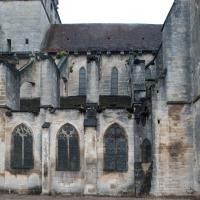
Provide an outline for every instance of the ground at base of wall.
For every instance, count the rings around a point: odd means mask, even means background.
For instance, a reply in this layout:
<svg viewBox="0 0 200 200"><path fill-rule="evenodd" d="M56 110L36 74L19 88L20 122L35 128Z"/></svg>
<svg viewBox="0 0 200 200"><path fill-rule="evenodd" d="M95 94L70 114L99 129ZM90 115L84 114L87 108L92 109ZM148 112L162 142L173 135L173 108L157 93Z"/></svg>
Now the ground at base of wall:
<svg viewBox="0 0 200 200"><path fill-rule="evenodd" d="M144 199L149 200L196 200L200 199L199 197L195 198L195 197L158 197L159 198L151 197L136 198L130 197L105 197L87 196L60 196L62 195L54 196L53 196L35 195L0 195L0 200L146 200Z"/></svg>

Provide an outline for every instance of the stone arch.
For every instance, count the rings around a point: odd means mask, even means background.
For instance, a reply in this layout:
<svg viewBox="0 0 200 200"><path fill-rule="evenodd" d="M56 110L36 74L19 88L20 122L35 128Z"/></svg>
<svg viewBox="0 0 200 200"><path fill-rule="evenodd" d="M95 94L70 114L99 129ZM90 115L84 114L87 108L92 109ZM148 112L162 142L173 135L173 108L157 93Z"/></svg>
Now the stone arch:
<svg viewBox="0 0 200 200"><path fill-rule="evenodd" d="M72 124L66 123L60 128L57 134L57 151L56 149L57 154L56 159L57 157L56 165L57 171L79 171L80 169L80 152L79 137L78 133L76 129Z"/></svg>
<svg viewBox="0 0 200 200"><path fill-rule="evenodd" d="M108 127L104 135L104 171L109 171L124 172L128 170L128 143L126 135L124 129L119 125L115 123Z"/></svg>
<svg viewBox="0 0 200 200"><path fill-rule="evenodd" d="M33 135L31 130L28 126L23 123L19 125L13 130L11 138L11 168L15 169L19 169L24 170L32 169L34 165L33 156Z"/></svg>

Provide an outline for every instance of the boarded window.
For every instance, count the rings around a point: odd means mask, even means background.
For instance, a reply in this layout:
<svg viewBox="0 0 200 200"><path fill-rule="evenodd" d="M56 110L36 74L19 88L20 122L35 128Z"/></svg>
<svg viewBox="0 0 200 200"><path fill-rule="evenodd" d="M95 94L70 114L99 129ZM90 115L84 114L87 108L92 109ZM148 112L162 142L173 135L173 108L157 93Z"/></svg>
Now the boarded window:
<svg viewBox="0 0 200 200"><path fill-rule="evenodd" d="M104 170L107 171L113 171L122 172L127 171L128 167L127 165L128 159L128 149L127 140L123 130L119 125L115 124L111 126L107 129L107 130L104 137Z"/></svg>
<svg viewBox="0 0 200 200"><path fill-rule="evenodd" d="M57 137L57 170L60 171L77 171L80 169L80 165L79 146L79 139L78 134L76 130L73 126L69 124L65 124L60 130Z"/></svg>
<svg viewBox="0 0 200 200"><path fill-rule="evenodd" d="M81 67L80 71L79 69L79 95L86 95L86 71L84 67Z"/></svg>
<svg viewBox="0 0 200 200"><path fill-rule="evenodd" d="M33 167L33 139L31 131L28 127L23 124L17 126L14 131L12 135L12 143L11 162L11 167L14 169L32 169Z"/></svg>
<svg viewBox="0 0 200 200"><path fill-rule="evenodd" d="M118 71L116 67L115 66L112 70L111 77L111 95L118 95Z"/></svg>
<svg viewBox="0 0 200 200"><path fill-rule="evenodd" d="M142 162L145 163L151 162L151 144L149 140L147 139L145 139L142 144L141 147L141 152L142 156L141 154L142 160Z"/></svg>

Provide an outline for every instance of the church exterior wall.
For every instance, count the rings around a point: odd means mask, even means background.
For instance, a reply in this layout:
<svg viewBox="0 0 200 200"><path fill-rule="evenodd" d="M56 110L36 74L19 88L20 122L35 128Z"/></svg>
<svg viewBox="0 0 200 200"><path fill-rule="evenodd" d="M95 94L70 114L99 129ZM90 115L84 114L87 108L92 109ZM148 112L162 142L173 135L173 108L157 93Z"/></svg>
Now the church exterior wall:
<svg viewBox="0 0 200 200"><path fill-rule="evenodd" d="M92 179L96 180L96 194L103 195L125 196L134 194L134 148L133 119L128 119L126 110L109 110L105 111L98 116L98 123L95 140L96 146L96 151L94 155L89 157L90 158L89 165L86 161L87 153L92 151L94 149L89 142L90 137L86 142L85 130L83 126L84 115L75 110L58 110L53 114L46 110L47 111L42 110L38 116L30 113L14 112L10 117L3 115L4 117L1 122L1 134L4 130L4 136L2 133L1 148L2 148L1 167L2 172L0 182L2 192L3 191L11 193L33 193L37 194L42 192L43 182L44 175L42 173L42 168L41 164L45 157L43 157L43 150L41 149L42 139L44 132L42 129L42 125L46 120L51 124L49 128L49 144L50 148L49 152L50 160L49 167L51 172L46 176L49 176L49 189L48 193L57 194L61 193L72 194L83 194L87 183L85 179L86 176ZM103 171L103 164L104 144L103 139L106 129L114 123L118 123L124 130L128 141L128 171L123 173L119 172L108 173ZM79 135L80 155L80 171L75 172L65 171L57 171L56 169L57 135L60 128L67 123L72 124L76 129ZM18 125L23 123L32 130L33 136L33 141L34 145L33 149L34 159L34 165L33 169L26 171L19 171L11 168L11 147L12 149L11 137L14 130ZM87 174L86 168L90 166L90 163L95 164L97 170L95 174L91 173ZM93 156L94 160L90 160Z"/></svg>
<svg viewBox="0 0 200 200"><path fill-rule="evenodd" d="M36 194L41 192L41 129L42 117L40 116L35 116L34 114L28 113L13 113L12 117L4 117L4 134L5 156L5 162L4 183L4 187L2 188L1 189L9 193L36 193ZM12 146L11 141L11 137L13 132L17 125L24 123L22 124L24 124L31 129L33 136L33 143L34 165L33 169L29 170L20 171L12 169L10 161L11 161L11 150Z"/></svg>
<svg viewBox="0 0 200 200"><path fill-rule="evenodd" d="M199 75L200 71L199 2L191 0L176 0L163 27L162 34L162 44L159 50L143 51L122 51L82 52L66 52L50 53L39 52L29 56L28 52L19 56L19 63L13 61L18 55L6 54L5 58L0 58L0 192L56 194L73 194L117 196L128 196L144 194L149 194L157 196L187 196L200 194L200 146L199 142L200 116L200 80ZM50 24L42 9L40 1L8 1L3 4L0 0L0 12L0 20L2 14L8 16L9 22L0 26L0 44L3 50L6 51L5 34L7 30L14 41L12 51L34 51L39 50L44 35ZM62 127L67 124L72 125L77 132L79 141L80 165L80 170L72 170L68 168L59 171L57 167L58 147L57 136ZM30 128L33 136L33 153L34 163L33 167L27 170L17 170L11 167L12 133L19 124L23 124ZM105 148L104 137L107 130L112 127L112 131L116 134L113 124L120 126L127 142L127 158L128 168L124 170L105 170ZM10 23L12 16L7 15L12 6L29 12L29 25L25 24L26 29L22 30L21 38L15 37L16 30L12 28ZM84 81L86 89L82 94L80 90L80 70L83 66L85 70ZM24 38L29 37L25 34L38 39L33 42L30 37L30 46L24 46ZM117 91L113 96L111 83L116 83L117 78ZM16 9L16 22L20 21L21 17ZM30 9L42 13L37 17ZM148 151L143 149L143 145L147 141ZM112 79L113 68L115 72L114 79ZM60 53L62 58L58 58Z"/></svg>
<svg viewBox="0 0 200 200"><path fill-rule="evenodd" d="M134 177L134 134L135 134L133 130L133 119L128 119L128 115L127 111L121 110L115 110L109 109L111 110L107 110L100 114L99 119L99 121L100 127L98 127L97 138L97 161L98 159L97 167L98 173L97 182L97 186L98 194L103 195L113 196L134 195L135 192L134 187L134 182L135 184ZM104 154L103 142L103 138L107 128L111 125L114 123L118 124L124 129L126 136L128 140L128 171L123 173L114 172L112 173L105 172L103 169L103 163L104 165L103 158Z"/></svg>
<svg viewBox="0 0 200 200"><path fill-rule="evenodd" d="M88 62L88 56L84 55L69 55L67 62L60 73L56 69L53 59L35 59L34 63L29 66L24 68L20 73L21 97L23 99L38 98L43 99L40 110L36 112L23 112L19 110L16 112L5 111L2 119L4 128L2 134L6 136L4 145L2 142L2 148L6 147L3 160L6 160L4 172L2 160L2 169L3 173L2 180L2 190L7 192L26 193L34 193L53 194L62 193L85 194L119 196L130 196L135 194L135 162L141 162L141 151L140 146L146 137L152 142L151 129L151 117L147 120L146 125L136 124L134 119L134 115L125 109L115 108L115 109L103 107L102 111L96 115L97 119L97 128L84 127L84 121L87 115L77 110L60 108L59 102L50 104L57 101L56 92L59 97L59 83L58 79L67 78L67 90L66 97L79 95L79 71L81 67L85 67L88 78L92 77L93 81L87 81L87 96L89 103L99 103L99 96L104 95L108 96L111 95L111 72L113 67L117 67L119 74L118 92L120 96L131 96L131 78L135 79L140 76L136 72L135 77L131 77L131 69L127 62L129 55L100 55L100 62ZM128 172L104 172L104 146L103 139L106 129L115 122L123 128L128 142ZM66 122L72 124L78 132L80 140L80 172L59 171L56 170L56 148L57 146L56 137L59 130ZM22 123L26 124L32 130L34 137L34 168L28 171L18 173L10 168L11 135L15 127ZM145 54L139 56L147 62L152 58L151 54ZM33 83L31 87L31 92L29 87L22 87L24 83ZM42 128L46 122L50 123L49 128ZM143 75L145 65L140 65ZM28 61L28 59L21 62L24 66ZM144 84L145 79L139 80ZM56 109L49 108L53 105ZM133 143L136 139L137 144ZM90 98L93 94L94 98ZM73 66L71 71L69 69Z"/></svg>
<svg viewBox="0 0 200 200"><path fill-rule="evenodd" d="M77 96L79 93L79 71L81 67L84 67L87 71L87 57L83 55L84 56L75 56L71 55L73 56L69 56L66 68L67 68L68 72L68 78L69 76L68 82L68 86L67 84L68 90L68 96Z"/></svg>
<svg viewBox="0 0 200 200"><path fill-rule="evenodd" d="M100 74L101 78L100 87L100 94L103 95L110 95L110 87L111 83L110 79L111 75L111 70L112 72L113 67L115 67L118 69L119 75L119 86L118 91L119 95L130 95L130 87L129 83L130 75L130 68L126 63L129 57L128 56L120 55L115 55L109 56L103 55L101 59L101 70Z"/></svg>

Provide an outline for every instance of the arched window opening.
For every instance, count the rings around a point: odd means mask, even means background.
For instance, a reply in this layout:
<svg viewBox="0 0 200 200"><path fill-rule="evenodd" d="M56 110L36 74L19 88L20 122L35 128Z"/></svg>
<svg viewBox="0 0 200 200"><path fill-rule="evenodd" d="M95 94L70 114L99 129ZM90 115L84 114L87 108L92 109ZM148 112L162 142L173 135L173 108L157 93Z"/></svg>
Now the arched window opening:
<svg viewBox="0 0 200 200"><path fill-rule="evenodd" d="M116 67L115 66L112 70L111 77L111 95L118 95L118 71Z"/></svg>
<svg viewBox="0 0 200 200"><path fill-rule="evenodd" d="M147 139L145 139L142 144L141 147L141 151L142 161L143 163L147 163L151 162L151 144L149 140Z"/></svg>
<svg viewBox="0 0 200 200"><path fill-rule="evenodd" d="M79 143L79 139L78 134L76 130L73 126L69 124L65 124L60 130L57 137L57 170L60 171L78 171L80 168L80 162Z"/></svg>
<svg viewBox="0 0 200 200"><path fill-rule="evenodd" d="M119 125L115 124L112 124L107 130L104 137L104 170L107 171L125 172L128 168L127 164L128 160L128 149L127 140L125 136L125 134L123 130Z"/></svg>
<svg viewBox="0 0 200 200"><path fill-rule="evenodd" d="M14 169L32 169L33 167L33 139L31 130L26 126L24 124L20 124L22 125L17 126L14 131L12 135L12 143L11 162L11 167Z"/></svg>
<svg viewBox="0 0 200 200"><path fill-rule="evenodd" d="M79 95L86 95L86 71L84 67L81 67L79 71Z"/></svg>

